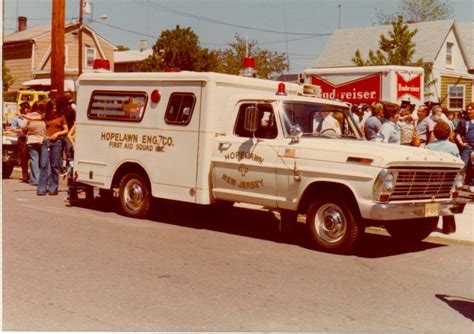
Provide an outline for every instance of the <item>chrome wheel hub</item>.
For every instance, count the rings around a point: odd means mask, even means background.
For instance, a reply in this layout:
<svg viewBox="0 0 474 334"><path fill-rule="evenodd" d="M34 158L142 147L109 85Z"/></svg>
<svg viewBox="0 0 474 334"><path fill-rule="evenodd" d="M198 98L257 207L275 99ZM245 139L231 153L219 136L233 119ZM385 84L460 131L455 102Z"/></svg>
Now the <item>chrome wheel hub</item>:
<svg viewBox="0 0 474 334"><path fill-rule="evenodd" d="M346 232L347 228L347 223L343 211L340 207L332 203L328 203L321 206L316 213L314 222L317 235L323 240L329 243L334 243L340 241L344 236Z"/></svg>
<svg viewBox="0 0 474 334"><path fill-rule="evenodd" d="M131 180L126 184L125 188L124 195L125 202L128 208L132 210L137 210L141 208L144 203L144 193L142 184L136 180Z"/></svg>

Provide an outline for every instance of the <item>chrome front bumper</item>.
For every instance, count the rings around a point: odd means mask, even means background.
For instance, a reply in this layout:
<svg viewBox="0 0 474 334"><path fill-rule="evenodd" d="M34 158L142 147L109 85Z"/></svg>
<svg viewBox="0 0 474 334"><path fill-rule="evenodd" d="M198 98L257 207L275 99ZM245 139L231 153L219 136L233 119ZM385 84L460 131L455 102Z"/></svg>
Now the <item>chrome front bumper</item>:
<svg viewBox="0 0 474 334"><path fill-rule="evenodd" d="M457 214L461 214L463 211L466 203L458 199L454 199L445 201L435 202L409 203L390 203L386 204L378 203L371 208L370 215L370 219L382 221L421 218L436 216L444 216Z"/></svg>

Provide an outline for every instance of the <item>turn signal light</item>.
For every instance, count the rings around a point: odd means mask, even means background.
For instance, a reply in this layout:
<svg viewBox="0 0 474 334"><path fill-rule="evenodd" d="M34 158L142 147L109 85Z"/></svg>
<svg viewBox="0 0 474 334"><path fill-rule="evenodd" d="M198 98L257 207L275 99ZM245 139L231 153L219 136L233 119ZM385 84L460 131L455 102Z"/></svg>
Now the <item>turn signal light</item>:
<svg viewBox="0 0 474 334"><path fill-rule="evenodd" d="M379 201L383 203L387 203L389 201L390 195L388 194L380 194L379 199Z"/></svg>

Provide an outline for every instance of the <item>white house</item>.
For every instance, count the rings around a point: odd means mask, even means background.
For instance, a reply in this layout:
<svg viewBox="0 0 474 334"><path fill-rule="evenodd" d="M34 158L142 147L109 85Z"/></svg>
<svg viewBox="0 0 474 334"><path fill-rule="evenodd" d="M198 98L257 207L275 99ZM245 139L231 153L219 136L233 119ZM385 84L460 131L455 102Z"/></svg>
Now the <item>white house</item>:
<svg viewBox="0 0 474 334"><path fill-rule="evenodd" d="M409 29L418 29L413 39L416 51L412 59L416 60L423 57L424 62L433 64L432 79L436 79L434 85L425 88L425 100L439 102L444 106L454 111L464 109L466 104L473 101L474 67L474 49L473 44L474 22L456 22L452 20L444 20L409 24ZM356 50L360 50L363 58L367 58L369 50L378 50L379 35L384 34L387 38L392 28L391 24L385 26L379 26L337 30L330 38L315 64L315 68L340 67L354 66L352 59Z"/></svg>

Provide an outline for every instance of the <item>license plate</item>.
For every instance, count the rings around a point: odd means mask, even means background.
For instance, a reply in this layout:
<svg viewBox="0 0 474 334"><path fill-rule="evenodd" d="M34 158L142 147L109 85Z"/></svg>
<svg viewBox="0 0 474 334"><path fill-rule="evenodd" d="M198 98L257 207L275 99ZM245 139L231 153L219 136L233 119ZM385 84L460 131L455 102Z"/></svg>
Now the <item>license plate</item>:
<svg viewBox="0 0 474 334"><path fill-rule="evenodd" d="M425 206L425 217L434 217L439 215L439 204L437 203L426 203Z"/></svg>

